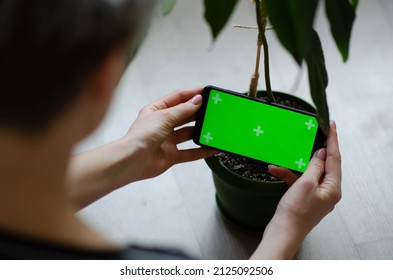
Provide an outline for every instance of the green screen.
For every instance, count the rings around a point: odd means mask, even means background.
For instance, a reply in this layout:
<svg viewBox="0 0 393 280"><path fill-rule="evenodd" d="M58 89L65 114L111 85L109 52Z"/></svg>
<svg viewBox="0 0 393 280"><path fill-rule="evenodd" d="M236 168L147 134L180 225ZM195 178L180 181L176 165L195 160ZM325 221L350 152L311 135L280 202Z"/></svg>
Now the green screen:
<svg viewBox="0 0 393 280"><path fill-rule="evenodd" d="M209 146L266 162L298 171L304 172L309 162L318 126L316 118L314 117L243 98L235 95L229 94L215 90L211 90L208 101L204 121L201 132L200 143Z"/></svg>

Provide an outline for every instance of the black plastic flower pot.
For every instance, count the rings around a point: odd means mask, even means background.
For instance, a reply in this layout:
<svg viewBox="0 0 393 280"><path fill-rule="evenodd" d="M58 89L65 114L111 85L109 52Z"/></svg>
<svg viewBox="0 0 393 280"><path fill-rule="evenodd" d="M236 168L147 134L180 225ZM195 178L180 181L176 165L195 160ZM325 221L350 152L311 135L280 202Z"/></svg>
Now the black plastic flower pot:
<svg viewBox="0 0 393 280"><path fill-rule="evenodd" d="M209 158L205 159L213 174L213 178L216 190L216 199L218 207L223 215L231 222L244 229L257 232L262 232L265 228L273 216L280 200L289 187L282 181L259 181L246 178L232 171L220 163L219 159L213 156ZM286 104L284 102L295 103L307 111L311 112L315 112L314 107L303 100L288 94L278 92L274 92L275 97L281 99L281 104Z"/></svg>

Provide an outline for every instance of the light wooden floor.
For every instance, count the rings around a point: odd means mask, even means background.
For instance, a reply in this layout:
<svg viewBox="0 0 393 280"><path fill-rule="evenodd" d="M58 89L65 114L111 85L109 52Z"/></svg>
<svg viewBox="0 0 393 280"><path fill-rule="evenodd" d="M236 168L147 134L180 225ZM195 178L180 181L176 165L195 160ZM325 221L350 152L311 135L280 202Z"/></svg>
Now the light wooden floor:
<svg viewBox="0 0 393 280"><path fill-rule="evenodd" d="M308 236L298 254L298 259L393 259L393 249L393 125L393 2L389 0L362 0L358 9L358 18L354 28L349 63L343 64L333 42L322 9L317 20L317 27L323 42L330 79L328 93L331 115L338 125L343 161L343 199L333 212L320 223ZM256 35L255 31L235 29L229 26L214 45L211 41L209 30L202 18L202 1L180 0L172 14L166 18L156 17L143 47L124 77L119 87L117 96L105 122L95 134L79 146L77 150L84 150L105 143L122 136L127 130L142 106L173 90L211 84L239 91L246 91L253 66ZM215 204L213 186L210 171L203 161L176 166L158 178L135 183L115 192L83 210L80 214L84 219L116 242L180 248L194 256L205 259L247 259L259 241L259 237L249 235L234 228L224 222ZM271 48L272 84L274 89L293 93L310 101L305 70L298 88L293 89L293 85L299 70L290 58L278 44L273 33L268 37ZM245 24L254 24L253 8L249 2L242 0L230 22Z"/></svg>

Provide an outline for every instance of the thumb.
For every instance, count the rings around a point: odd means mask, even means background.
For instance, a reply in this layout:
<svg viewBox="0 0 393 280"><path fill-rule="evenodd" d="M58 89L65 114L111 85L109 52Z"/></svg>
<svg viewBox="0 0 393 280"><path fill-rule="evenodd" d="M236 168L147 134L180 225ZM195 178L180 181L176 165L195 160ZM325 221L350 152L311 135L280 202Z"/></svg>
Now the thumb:
<svg viewBox="0 0 393 280"><path fill-rule="evenodd" d="M308 166L306 171L305 172L301 177L302 180L305 180L314 182L317 184L319 183L320 179L325 172L326 148L322 148L315 153Z"/></svg>
<svg viewBox="0 0 393 280"><path fill-rule="evenodd" d="M167 110L173 117L175 121L175 123L179 123L182 120L188 118L192 116L197 112L200 107L202 103L202 97L201 95L197 95L188 101L184 103L179 104L173 107L167 109Z"/></svg>

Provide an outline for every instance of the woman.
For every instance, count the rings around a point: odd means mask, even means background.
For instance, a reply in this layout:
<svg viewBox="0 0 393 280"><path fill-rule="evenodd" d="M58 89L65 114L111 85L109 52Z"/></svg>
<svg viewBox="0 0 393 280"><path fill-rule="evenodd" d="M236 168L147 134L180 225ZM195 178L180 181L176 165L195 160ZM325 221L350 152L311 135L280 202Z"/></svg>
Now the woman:
<svg viewBox="0 0 393 280"><path fill-rule="evenodd" d="M122 0L2 0L0 4L0 69L0 180L0 257L10 259L162 259L188 258L181 253L145 249L137 247L119 248L93 230L74 215L77 210L118 188L135 181L157 176L175 164L199 159L213 155L214 151L201 148L186 150L178 150L176 145L191 139L192 126L176 129L192 121L201 104L201 89L177 91L142 109L137 119L123 138L92 151L74 157L70 156L74 145L95 130L105 115L115 88L125 67L125 57L134 54L143 35L152 1ZM341 163L335 126L332 122L326 149L319 150L313 157L305 174L299 179L287 170L273 166L269 167L271 173L282 178L292 186L282 199L272 220L265 231L262 242L251 258L292 258L306 235L331 210L341 197Z"/></svg>

